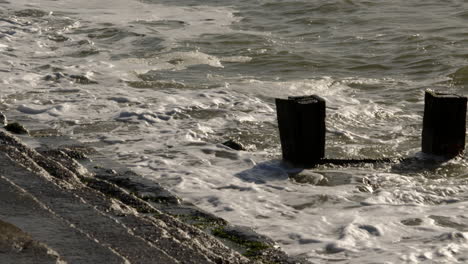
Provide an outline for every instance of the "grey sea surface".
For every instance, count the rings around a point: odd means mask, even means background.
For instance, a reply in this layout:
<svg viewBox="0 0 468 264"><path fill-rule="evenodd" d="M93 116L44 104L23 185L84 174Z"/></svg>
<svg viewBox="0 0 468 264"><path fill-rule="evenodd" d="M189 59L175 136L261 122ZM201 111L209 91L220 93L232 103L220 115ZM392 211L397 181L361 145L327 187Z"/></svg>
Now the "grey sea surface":
<svg viewBox="0 0 468 264"><path fill-rule="evenodd" d="M468 84L468 3L464 1L374 1L356 0L306 1L258 0L252 1L134 0L52 1L0 0L0 110L14 116L24 115L53 127L62 133L89 144L196 205L233 223L251 226L258 232L271 237L289 254L306 257L313 262L376 263L464 263L468 257L466 214L468 192L466 155L447 161L430 158L420 153L425 89L466 95ZM322 96L327 102L327 136L326 157L331 158L412 158L403 162L345 167L325 166L303 171L282 164L276 120L274 98L310 94ZM219 144L231 138L246 145L246 151L235 151ZM293 180L288 176L299 173Z"/></svg>

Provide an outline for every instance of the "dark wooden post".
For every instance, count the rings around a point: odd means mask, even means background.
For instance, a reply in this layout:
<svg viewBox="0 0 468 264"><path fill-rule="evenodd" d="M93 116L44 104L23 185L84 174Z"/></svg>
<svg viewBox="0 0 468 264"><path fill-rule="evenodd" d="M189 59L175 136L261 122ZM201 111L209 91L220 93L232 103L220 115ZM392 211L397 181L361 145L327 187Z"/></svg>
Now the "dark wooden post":
<svg viewBox="0 0 468 264"><path fill-rule="evenodd" d="M308 167L312 167L318 164L320 160L324 157L325 151L325 100L315 95L310 96L290 97L287 99L276 99L277 114L280 137L282 149L283 160L290 162L295 166Z"/></svg>
<svg viewBox="0 0 468 264"><path fill-rule="evenodd" d="M450 94L446 94L430 91L426 91L425 96L425 102L422 137L422 151L425 153L443 156L451 158L463 153L465 146L466 119L467 101L466 97Z"/></svg>

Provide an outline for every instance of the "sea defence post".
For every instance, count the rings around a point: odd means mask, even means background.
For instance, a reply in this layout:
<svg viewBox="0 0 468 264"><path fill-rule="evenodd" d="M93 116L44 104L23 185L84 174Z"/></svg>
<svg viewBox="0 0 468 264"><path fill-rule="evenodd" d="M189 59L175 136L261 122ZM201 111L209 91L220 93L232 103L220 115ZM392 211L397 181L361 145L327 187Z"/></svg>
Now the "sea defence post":
<svg viewBox="0 0 468 264"><path fill-rule="evenodd" d="M325 100L315 95L310 96L296 97L288 97L288 99L276 99L277 114L283 159L295 165L307 167L311 167L317 164L320 160L324 158L325 152Z"/></svg>
<svg viewBox="0 0 468 264"><path fill-rule="evenodd" d="M316 95L310 96L288 97L288 99L282 99L276 98L277 115L283 160L295 166L307 168L322 164L348 165L352 164L367 163L389 162L395 159L325 159L325 128L326 104L324 99ZM428 90L425 93L425 102L422 137L422 152L447 158L452 158L463 153L465 146L467 97L451 94L439 93Z"/></svg>
<svg viewBox="0 0 468 264"><path fill-rule="evenodd" d="M467 102L467 98L460 95L439 93L432 91L425 91L425 101L422 136L422 152L429 154L437 155L451 158L463 153L465 148L466 118Z"/></svg>

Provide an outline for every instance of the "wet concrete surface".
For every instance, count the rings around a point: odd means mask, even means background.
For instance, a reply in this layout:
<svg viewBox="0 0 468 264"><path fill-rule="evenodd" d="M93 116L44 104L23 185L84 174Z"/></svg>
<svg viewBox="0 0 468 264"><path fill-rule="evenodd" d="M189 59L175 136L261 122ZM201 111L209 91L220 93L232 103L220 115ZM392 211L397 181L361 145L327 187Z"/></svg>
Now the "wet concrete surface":
<svg viewBox="0 0 468 264"><path fill-rule="evenodd" d="M230 225L225 220L205 212L173 195L156 183L144 179L135 173L105 157L90 147L65 137L35 129L31 122L28 128L33 136L26 135L16 136L0 129L0 232L0 263L209 263L305 263L305 261L291 258L277 248L271 240L264 238L260 241L245 240L242 236L242 228Z"/></svg>

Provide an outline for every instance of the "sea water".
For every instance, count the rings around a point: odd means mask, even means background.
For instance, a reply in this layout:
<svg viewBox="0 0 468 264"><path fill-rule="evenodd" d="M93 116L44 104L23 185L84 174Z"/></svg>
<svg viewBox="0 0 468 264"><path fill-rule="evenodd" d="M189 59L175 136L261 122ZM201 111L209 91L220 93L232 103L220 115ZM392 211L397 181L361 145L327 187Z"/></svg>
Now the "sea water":
<svg viewBox="0 0 468 264"><path fill-rule="evenodd" d="M226 1L222 0L59 0L0 0L0 111L18 113L47 124L74 138L91 145L150 179L163 185L182 198L235 224L249 226L275 240L281 248L292 255L305 257L314 263L464 263L468 261L468 173L466 156L448 161L425 159L420 151L424 90L429 89L466 95L468 84L468 3L462 0L390 1L344 0L321 1L277 0ZM289 175L300 171L282 164L273 98L317 94L327 102L327 137L326 156L332 158L414 158L409 162L341 167L323 166L303 172L310 180L301 183L290 179ZM231 138L246 145L246 151L234 151L220 144Z"/></svg>

